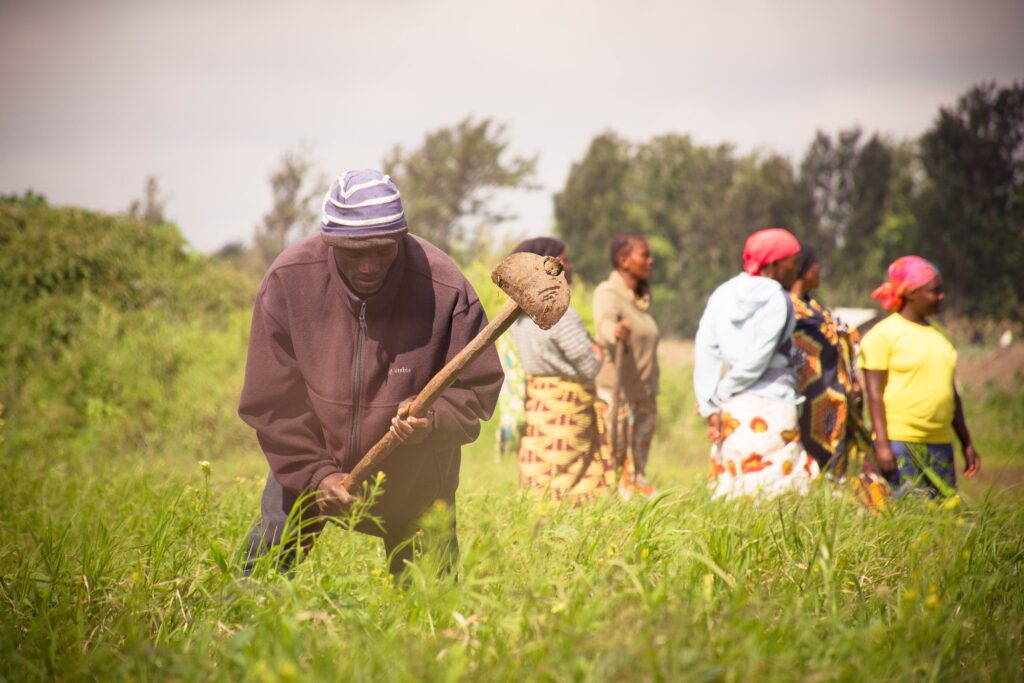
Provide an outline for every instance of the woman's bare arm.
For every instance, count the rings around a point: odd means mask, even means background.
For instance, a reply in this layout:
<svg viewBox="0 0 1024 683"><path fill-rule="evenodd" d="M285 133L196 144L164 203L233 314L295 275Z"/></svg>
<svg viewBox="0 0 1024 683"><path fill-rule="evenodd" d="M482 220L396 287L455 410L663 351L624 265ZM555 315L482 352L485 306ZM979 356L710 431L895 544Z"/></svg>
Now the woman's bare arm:
<svg viewBox="0 0 1024 683"><path fill-rule="evenodd" d="M879 469L884 473L896 472L897 466L888 436L886 418L883 397L888 375L887 370L873 370L863 369L866 385L868 406L876 441L876 456Z"/></svg>
<svg viewBox="0 0 1024 683"><path fill-rule="evenodd" d="M980 469L980 458L973 446L964 415L961 399L954 384L954 394L955 406L953 422L953 427L961 444L965 461L965 465L964 474L966 478L971 478L975 476Z"/></svg>

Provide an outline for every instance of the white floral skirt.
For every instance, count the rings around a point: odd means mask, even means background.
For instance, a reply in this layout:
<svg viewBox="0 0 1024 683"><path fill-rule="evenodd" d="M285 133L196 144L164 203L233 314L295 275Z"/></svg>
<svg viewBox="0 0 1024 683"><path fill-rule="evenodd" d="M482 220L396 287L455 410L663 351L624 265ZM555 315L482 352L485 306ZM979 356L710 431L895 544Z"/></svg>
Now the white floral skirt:
<svg viewBox="0 0 1024 683"><path fill-rule="evenodd" d="M711 484L714 498L725 497L756 496L769 498L791 490L806 492L810 481L820 475L819 467L813 458L805 452L801 443L798 422L798 407L793 404L744 392L732 398L722 406L722 429L725 437L721 445L711 446Z"/></svg>

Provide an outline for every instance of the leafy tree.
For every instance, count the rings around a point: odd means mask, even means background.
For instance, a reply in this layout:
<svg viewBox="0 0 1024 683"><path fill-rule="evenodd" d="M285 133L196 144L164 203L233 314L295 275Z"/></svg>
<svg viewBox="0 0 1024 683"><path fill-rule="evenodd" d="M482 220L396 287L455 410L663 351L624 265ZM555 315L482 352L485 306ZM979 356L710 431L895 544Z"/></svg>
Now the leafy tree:
<svg viewBox="0 0 1024 683"><path fill-rule="evenodd" d="M0 207L7 208L20 207L24 208L39 207L44 207L48 205L48 201L44 195L29 188L22 196L15 193L0 195Z"/></svg>
<svg viewBox="0 0 1024 683"><path fill-rule="evenodd" d="M738 165L730 145L720 145L715 147L695 145L689 136L666 135L657 137L638 147L634 171L636 204L634 211L644 216L644 229L656 258L656 266L653 276L654 312L662 326L670 330L689 330L695 328L706 297L717 283L733 271L738 259L739 249L730 238L730 233L743 229L729 221L730 208L727 199L736 177Z"/></svg>
<svg viewBox="0 0 1024 683"><path fill-rule="evenodd" d="M974 87L959 99L955 107L943 107L931 129L920 140L920 155L928 179L917 206L920 228L917 245L922 255L933 258L942 268L953 308L968 314L1020 318L1024 313L1024 285L1020 275L1024 270L1024 94L1024 83L1001 89L992 83Z"/></svg>
<svg viewBox="0 0 1024 683"><path fill-rule="evenodd" d="M706 146L696 145L688 136L664 135L633 147L610 132L594 138L584 159L573 166L564 190L555 197L556 231L569 244L579 273L592 282L605 278L611 267L606 250L614 233L639 232L649 240L656 263L652 281L655 314L664 331L693 332L707 297L716 285L738 272L743 239L755 228L790 224L795 218L797 205L793 170L789 162L778 156L737 158L730 145Z"/></svg>
<svg viewBox="0 0 1024 683"><path fill-rule="evenodd" d="M610 267L608 249L612 238L616 233L635 231L642 229L628 199L627 183L632 163L632 151L629 143L609 131L593 139L583 159L572 165L564 189L554 195L554 211L557 234L567 243L578 275L589 282L597 282L607 274Z"/></svg>
<svg viewBox="0 0 1024 683"><path fill-rule="evenodd" d="M224 244L214 252L213 257L219 260L232 260L244 256L247 251L245 244L239 240L231 241Z"/></svg>
<svg viewBox="0 0 1024 683"><path fill-rule="evenodd" d="M159 185L155 176L149 176L146 180L143 197L132 201L128 211L129 216L147 225L158 225L167 222L165 215L165 200L160 197Z"/></svg>
<svg viewBox="0 0 1024 683"><path fill-rule="evenodd" d="M801 163L800 172L800 186L802 191L803 237L814 243L824 259L830 258L834 250L841 249L845 244L848 224L854 211L854 169L857 160L859 143L862 133L859 127L840 132L835 140L821 131L817 132Z"/></svg>
<svg viewBox="0 0 1024 683"><path fill-rule="evenodd" d="M742 160L738 167L730 198L730 204L734 213L733 224L738 227L742 238L754 230L766 227L786 227L795 229L799 208L796 174L790 161L782 156L772 154L762 158L757 155L751 155Z"/></svg>
<svg viewBox="0 0 1024 683"><path fill-rule="evenodd" d="M262 256L254 249L245 244L243 240L233 240L223 244L211 256L213 260L227 264L256 276L262 275L265 271L268 264L264 261Z"/></svg>
<svg viewBox="0 0 1024 683"><path fill-rule="evenodd" d="M892 148L875 134L859 149L853 165L850 210L843 234L842 262L853 267L839 272L857 273L858 265L867 259L877 231L883 219L889 187L889 183L893 170Z"/></svg>
<svg viewBox="0 0 1024 683"><path fill-rule="evenodd" d="M305 151L290 151L282 155L279 167L270 175L270 181L273 201L270 211L264 215L260 224L256 226L253 241L254 253L257 269L264 270L293 239L315 228L319 216L316 201L324 191L324 182L311 178L313 166Z"/></svg>
<svg viewBox="0 0 1024 683"><path fill-rule="evenodd" d="M919 143L896 142L853 128L831 136L819 131L800 162L799 176L786 158L770 155L737 156L729 145L700 146L684 135L665 135L634 145L608 131L593 139L583 159L573 165L564 188L554 198L557 233L569 244L579 275L593 283L605 277L609 269L607 248L613 234L629 231L645 234L657 259L653 279L655 314L665 332L692 333L708 294L715 286L738 271L742 241L752 230L774 226L789 227L817 249L825 270L825 299L835 303L870 305L869 293L884 276L887 264L900 254L919 253L943 266L954 307L967 314L1012 317L1024 314L1024 196L1024 85L1001 89L989 84L972 89L952 108L942 108L935 124Z"/></svg>
<svg viewBox="0 0 1024 683"><path fill-rule="evenodd" d="M817 247L824 270L824 287L845 302L866 302L868 293L884 272L878 234L880 227L885 223L894 174L893 146L875 133L865 141L859 127L840 132L834 139L819 130L802 160L799 185L801 214L798 230L799 237Z"/></svg>
<svg viewBox="0 0 1024 683"><path fill-rule="evenodd" d="M874 235L875 247L870 257L866 259L864 270L875 274L877 280L884 278L887 265L899 256L914 251L919 229L915 211L921 191L923 172L916 145L904 140L891 148L889 181L880 225Z"/></svg>
<svg viewBox="0 0 1024 683"><path fill-rule="evenodd" d="M536 158L508 156L509 143L505 136L505 127L487 119L476 122L469 116L454 126L429 132L420 146L410 152L397 145L383 161L383 169L393 177L401 192L408 223L414 232L447 251L469 251L473 238L483 230L513 218L513 214L494 208L495 191L503 189L532 189L531 181L535 170Z"/></svg>

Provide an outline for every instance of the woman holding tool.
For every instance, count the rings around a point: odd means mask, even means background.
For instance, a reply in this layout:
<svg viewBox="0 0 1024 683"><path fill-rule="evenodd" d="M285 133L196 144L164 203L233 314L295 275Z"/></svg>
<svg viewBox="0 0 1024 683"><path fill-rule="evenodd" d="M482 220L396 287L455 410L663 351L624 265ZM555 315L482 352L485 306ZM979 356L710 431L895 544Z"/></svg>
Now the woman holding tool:
<svg viewBox="0 0 1024 683"><path fill-rule="evenodd" d="M656 422L659 371L657 357L659 334L658 326L649 311L651 304L650 279L654 263L649 245L643 236L632 232L616 235L609 250L614 271L595 289L593 307L597 340L604 352L604 363L596 379L599 412L605 414L609 434L615 433L616 439L611 448L622 468L619 486L621 496L628 499L634 492L650 498L657 493L646 477L646 469ZM617 406L611 411L607 406Z"/></svg>

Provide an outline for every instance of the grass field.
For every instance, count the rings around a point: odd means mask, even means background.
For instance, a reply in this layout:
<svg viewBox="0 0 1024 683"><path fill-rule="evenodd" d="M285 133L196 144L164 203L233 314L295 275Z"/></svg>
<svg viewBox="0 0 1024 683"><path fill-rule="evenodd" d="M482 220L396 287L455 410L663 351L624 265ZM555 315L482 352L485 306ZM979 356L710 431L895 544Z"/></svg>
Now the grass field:
<svg viewBox="0 0 1024 683"><path fill-rule="evenodd" d="M240 581L233 557L256 513L265 467L254 440L214 454L191 442L179 453L141 456L113 452L108 459L12 457L0 487L0 678L7 680L522 680L1024 680L1024 510L1021 506L1024 400L1019 381L966 387L968 416L985 464L980 480L965 483L959 502L905 501L884 514L864 514L853 501L823 485L806 497L761 502L712 502L702 483L706 464L685 359L667 363L652 473L663 494L654 501L607 502L585 509L532 504L517 492L515 462L494 460L492 425L466 453L458 504L461 563L458 578L432 579L431 556L411 569L409 583L398 588L387 579L379 541L330 528L291 581L266 570L254 580Z"/></svg>

